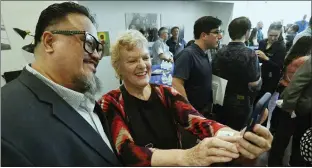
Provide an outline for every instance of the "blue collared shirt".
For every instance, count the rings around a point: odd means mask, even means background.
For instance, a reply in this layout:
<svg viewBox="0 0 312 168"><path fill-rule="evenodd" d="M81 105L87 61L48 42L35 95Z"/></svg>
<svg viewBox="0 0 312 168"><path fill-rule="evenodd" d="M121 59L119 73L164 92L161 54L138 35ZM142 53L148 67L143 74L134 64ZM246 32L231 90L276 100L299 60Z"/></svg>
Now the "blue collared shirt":
<svg viewBox="0 0 312 168"><path fill-rule="evenodd" d="M301 21L303 20L295 22L295 25L296 23L299 27L298 33L299 33L305 30L308 26L308 22L306 21Z"/></svg>

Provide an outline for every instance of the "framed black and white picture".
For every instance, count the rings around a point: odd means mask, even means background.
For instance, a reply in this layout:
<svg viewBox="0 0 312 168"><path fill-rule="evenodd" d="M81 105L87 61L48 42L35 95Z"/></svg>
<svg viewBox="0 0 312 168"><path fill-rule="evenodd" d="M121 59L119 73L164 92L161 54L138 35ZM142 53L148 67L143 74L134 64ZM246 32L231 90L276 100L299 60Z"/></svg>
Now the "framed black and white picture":
<svg viewBox="0 0 312 168"><path fill-rule="evenodd" d="M153 42L157 40L158 36L157 34L158 30L160 27L160 14L154 13L126 13L125 16L125 22L126 28L127 30L132 29L138 30L138 31L142 32L149 42Z"/></svg>

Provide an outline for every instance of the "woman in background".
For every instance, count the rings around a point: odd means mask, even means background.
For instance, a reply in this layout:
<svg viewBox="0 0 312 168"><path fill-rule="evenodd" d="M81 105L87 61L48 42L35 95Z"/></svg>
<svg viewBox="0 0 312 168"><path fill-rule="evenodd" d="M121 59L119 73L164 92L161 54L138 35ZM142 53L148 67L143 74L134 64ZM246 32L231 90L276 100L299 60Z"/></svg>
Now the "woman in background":
<svg viewBox="0 0 312 168"><path fill-rule="evenodd" d="M282 74L282 72L284 60L286 53L286 49L285 44L283 40L281 40L282 26L279 22L275 22L270 25L270 26L268 30L268 38L263 40L259 42L259 47L256 53L259 58L261 64L262 62L261 71L261 75L263 82L260 92L257 97L255 102L263 96L266 92L270 92L272 94L274 93L277 87L277 86ZM270 106L269 108L269 112L270 110ZM264 124L266 125L266 121Z"/></svg>
<svg viewBox="0 0 312 168"><path fill-rule="evenodd" d="M246 46L258 46L259 45L257 41L257 34L258 30L255 28L253 29L252 30L252 31L248 40L248 45Z"/></svg>
<svg viewBox="0 0 312 168"><path fill-rule="evenodd" d="M247 132L243 138L235 136L240 133L215 121L204 118L198 111L191 106L187 100L174 89L166 86L149 84L151 73L151 63L148 50L148 43L145 37L139 32L135 30L129 30L122 34L113 46L112 51L111 61L118 77L122 79L123 83L119 89L111 91L103 96L99 103L106 114L112 137L115 151L117 155L126 166L207 166L213 163L220 163L228 162L238 157L239 152L241 156L253 159L269 149L272 138L272 136L266 128L257 124L254 130L255 134ZM201 140L195 147L185 150L181 149L181 138L178 128L178 124ZM222 136L223 133L235 135L226 137Z"/></svg>
<svg viewBox="0 0 312 168"><path fill-rule="evenodd" d="M285 43L281 40L279 40L281 33L282 29L282 25L278 23L272 23L269 28L268 31L268 38L263 40L259 42L259 47L256 53L258 56L262 64L261 68L263 83L260 93L259 97L261 97L267 92L273 93L275 90L279 81L281 76L281 72L283 68L283 64L286 53Z"/></svg>
<svg viewBox="0 0 312 168"><path fill-rule="evenodd" d="M291 118L291 115L287 112L283 110L279 107L276 107L272 113L271 125L270 130L273 134L275 133L271 151L270 150L269 162L269 166L282 166L282 161L284 154L284 152L288 145L290 139L293 134L295 127L295 122L294 124L295 119ZM282 79L280 81L277 90L280 95L289 84L293 76L297 69L309 59L312 49L312 36L305 36L300 38L290 50L285 59Z"/></svg>

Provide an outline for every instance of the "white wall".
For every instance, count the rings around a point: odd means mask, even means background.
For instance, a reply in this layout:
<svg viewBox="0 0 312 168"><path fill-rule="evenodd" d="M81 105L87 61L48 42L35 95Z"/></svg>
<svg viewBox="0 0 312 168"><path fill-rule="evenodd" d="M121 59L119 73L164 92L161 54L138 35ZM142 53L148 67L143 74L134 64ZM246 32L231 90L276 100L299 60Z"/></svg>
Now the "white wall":
<svg viewBox="0 0 312 168"><path fill-rule="evenodd" d="M96 94L96 98L100 98L103 95L111 90L115 89L119 87L119 80L116 78L114 69L112 68L110 60L110 56L106 56L108 57L103 57L103 58L100 62L97 68L97 71L96 76L101 80L102 84L102 91L97 96Z"/></svg>
<svg viewBox="0 0 312 168"><path fill-rule="evenodd" d="M34 38L27 36L24 41L12 28L19 28L23 30L29 30L34 33L36 24L42 10L43 10L50 5L57 2L59 3L64 1L1 1L1 13L3 20L11 45L12 50L5 50L1 51L1 74L8 71L13 71L22 69L28 62L25 60L25 56L29 56L30 54L26 52L21 49L24 45L30 44Z"/></svg>
<svg viewBox="0 0 312 168"><path fill-rule="evenodd" d="M239 17L241 16L245 16L249 17L252 23L253 27L255 27L258 21L262 20L264 24L263 31L265 38L267 35L267 30L269 26L272 22L277 21L283 20L283 24L285 25L289 23L294 23L295 21L302 20L304 14L307 14L307 22L311 16L311 1L226 1L229 2L234 2L233 18Z"/></svg>

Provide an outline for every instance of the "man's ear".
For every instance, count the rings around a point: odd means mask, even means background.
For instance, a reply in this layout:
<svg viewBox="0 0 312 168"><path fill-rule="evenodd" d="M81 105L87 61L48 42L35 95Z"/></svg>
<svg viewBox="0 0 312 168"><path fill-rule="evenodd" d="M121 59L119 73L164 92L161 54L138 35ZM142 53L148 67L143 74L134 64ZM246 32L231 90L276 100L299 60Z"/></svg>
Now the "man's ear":
<svg viewBox="0 0 312 168"><path fill-rule="evenodd" d="M54 51L53 44L53 43L55 40L55 38L51 32L47 31L45 31L42 36L42 40L44 48L45 48L44 50L48 53L50 53Z"/></svg>
<svg viewBox="0 0 312 168"><path fill-rule="evenodd" d="M208 35L206 33L202 32L200 36L200 38L204 38Z"/></svg>

